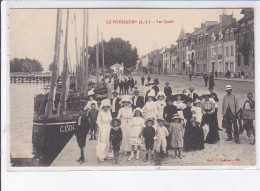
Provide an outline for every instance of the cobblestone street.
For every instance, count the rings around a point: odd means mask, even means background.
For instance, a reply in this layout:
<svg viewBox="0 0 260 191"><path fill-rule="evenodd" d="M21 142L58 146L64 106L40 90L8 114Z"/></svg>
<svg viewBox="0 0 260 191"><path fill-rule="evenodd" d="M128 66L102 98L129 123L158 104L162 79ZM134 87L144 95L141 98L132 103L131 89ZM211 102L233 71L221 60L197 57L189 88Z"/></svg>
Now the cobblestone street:
<svg viewBox="0 0 260 191"><path fill-rule="evenodd" d="M219 132L220 134L220 141L216 144L205 144L205 149L201 151L183 152L183 159L173 159L169 156L163 165L166 166L212 166L219 165L223 166L236 165L255 165L255 146L250 145L245 131L240 137L241 144L236 144L234 141L228 142L224 140L227 138L225 130ZM79 157L79 151L75 136L74 136L59 155L51 166L112 166L112 160L107 160L101 163L97 159L95 153L96 145L97 141L89 141L87 138L87 144L85 149L86 157L86 162L80 165L76 161ZM225 94L224 87L228 84L232 85L233 93L238 97L241 107L246 98L246 94L251 91L254 95L254 82L242 82L219 80L215 80L216 85L215 90L220 100L218 116L220 127L222 118L221 111L222 98ZM178 91L180 92L184 89L188 89L191 85L195 87L195 92L200 95L208 89L205 87L203 79L193 78L191 82L186 78L175 76L157 76L160 82L159 87L162 92L166 81L169 81L173 91L173 94ZM127 159L130 155L120 155L120 162L119 166L152 166L155 164L151 162L143 162L145 152L141 152L140 160L136 160L128 161ZM139 85L141 84L140 75L133 77L137 80L137 84L141 96L143 93L143 87ZM151 75L152 80L156 77Z"/></svg>

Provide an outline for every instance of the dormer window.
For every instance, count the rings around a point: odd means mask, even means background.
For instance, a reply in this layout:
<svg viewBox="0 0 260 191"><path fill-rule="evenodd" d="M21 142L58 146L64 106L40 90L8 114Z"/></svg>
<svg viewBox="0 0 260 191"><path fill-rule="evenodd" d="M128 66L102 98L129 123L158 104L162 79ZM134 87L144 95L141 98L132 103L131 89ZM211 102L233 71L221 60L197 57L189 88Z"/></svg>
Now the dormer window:
<svg viewBox="0 0 260 191"><path fill-rule="evenodd" d="M219 39L222 40L223 39L223 35L221 31L219 34Z"/></svg>

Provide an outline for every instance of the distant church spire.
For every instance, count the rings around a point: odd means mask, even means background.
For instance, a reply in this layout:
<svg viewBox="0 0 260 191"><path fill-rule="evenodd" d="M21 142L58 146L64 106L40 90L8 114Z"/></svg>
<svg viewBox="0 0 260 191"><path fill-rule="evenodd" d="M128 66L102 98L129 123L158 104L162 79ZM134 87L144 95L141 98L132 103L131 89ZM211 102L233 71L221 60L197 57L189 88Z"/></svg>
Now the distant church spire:
<svg viewBox="0 0 260 191"><path fill-rule="evenodd" d="M182 29L181 30L178 38L177 41L182 39L185 35L185 32L182 24Z"/></svg>

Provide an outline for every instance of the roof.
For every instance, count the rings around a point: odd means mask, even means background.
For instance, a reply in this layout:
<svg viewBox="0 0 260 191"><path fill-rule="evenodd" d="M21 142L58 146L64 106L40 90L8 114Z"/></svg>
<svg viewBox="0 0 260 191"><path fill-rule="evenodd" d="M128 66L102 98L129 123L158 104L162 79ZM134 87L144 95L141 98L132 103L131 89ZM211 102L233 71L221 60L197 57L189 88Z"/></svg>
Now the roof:
<svg viewBox="0 0 260 191"><path fill-rule="evenodd" d="M183 26L180 32L179 36L177 40L178 41L182 39L183 39L183 38L185 35L186 34L183 28Z"/></svg>
<svg viewBox="0 0 260 191"><path fill-rule="evenodd" d="M111 66L112 67L123 67L123 65L117 63Z"/></svg>

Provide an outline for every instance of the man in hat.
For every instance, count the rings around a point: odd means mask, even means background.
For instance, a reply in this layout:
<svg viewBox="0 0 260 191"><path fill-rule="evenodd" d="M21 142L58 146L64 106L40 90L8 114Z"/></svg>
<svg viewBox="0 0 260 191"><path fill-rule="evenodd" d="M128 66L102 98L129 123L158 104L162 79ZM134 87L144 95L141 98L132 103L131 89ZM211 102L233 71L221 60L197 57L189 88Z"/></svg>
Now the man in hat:
<svg viewBox="0 0 260 191"><path fill-rule="evenodd" d="M151 79L150 75L148 75L147 80L148 84L149 83Z"/></svg>
<svg viewBox="0 0 260 191"><path fill-rule="evenodd" d="M119 110L121 106L120 103L121 100L118 96L118 92L114 90L112 93L113 94L113 98L111 100L111 106L112 104L111 109L112 118L113 118L117 117L118 113Z"/></svg>
<svg viewBox="0 0 260 191"><path fill-rule="evenodd" d="M225 90L227 94L223 98L222 106L223 124L226 128L227 135L228 137L227 141L231 141L232 139L232 123L233 125L233 129L235 142L239 144L239 134L237 122L237 116L239 112L240 107L239 106L239 102L235 95L233 94L232 93L232 89L231 85L227 85Z"/></svg>
<svg viewBox="0 0 260 191"><path fill-rule="evenodd" d="M194 92L194 88L192 85L189 89L190 93L188 94L188 98L189 96L192 100L192 103L194 103L196 99L197 99L201 100L200 96Z"/></svg>
<svg viewBox="0 0 260 191"><path fill-rule="evenodd" d="M133 109L136 109L138 107L143 108L144 104L144 98L143 96L139 96L139 91L140 90L136 89L134 91L134 97L133 95L132 100L133 104L132 105Z"/></svg>
<svg viewBox="0 0 260 191"><path fill-rule="evenodd" d="M169 82L164 83L167 85L164 87L164 92L166 97L168 98L168 96L172 95L172 90L170 86L169 87Z"/></svg>
<svg viewBox="0 0 260 191"><path fill-rule="evenodd" d="M209 78L207 74L206 73L203 75L204 83L205 81L205 86L207 86Z"/></svg>
<svg viewBox="0 0 260 191"><path fill-rule="evenodd" d="M75 130L75 134L77 141L78 145L80 149L81 156L80 157L77 161L78 162L81 164L85 162L84 149L84 148L86 144L86 140L89 129L89 120L85 114L83 110L80 110L80 113L76 121Z"/></svg>
<svg viewBox="0 0 260 191"><path fill-rule="evenodd" d="M145 79L143 75L141 78L142 86L144 86L144 81Z"/></svg>

